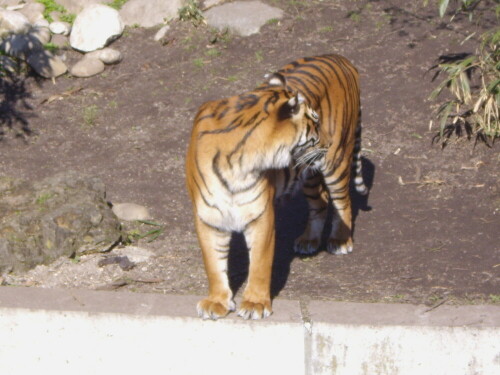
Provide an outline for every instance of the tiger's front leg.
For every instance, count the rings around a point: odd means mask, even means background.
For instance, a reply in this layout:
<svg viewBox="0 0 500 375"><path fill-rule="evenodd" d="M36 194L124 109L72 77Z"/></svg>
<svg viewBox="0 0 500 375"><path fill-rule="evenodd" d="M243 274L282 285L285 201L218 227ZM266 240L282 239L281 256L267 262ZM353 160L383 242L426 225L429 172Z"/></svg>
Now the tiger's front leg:
<svg viewBox="0 0 500 375"><path fill-rule="evenodd" d="M208 297L200 301L197 306L197 311L199 316L204 319L211 319L215 320L223 317L235 310L235 305L229 284L227 272L227 267L230 245L231 233L220 231L208 226L196 216L195 224L202 253L209 284L209 293Z"/></svg>
<svg viewBox="0 0 500 375"><path fill-rule="evenodd" d="M271 303L271 284L272 268L275 246L275 227L274 216L273 197L269 196L267 200L265 209L260 217L249 225L244 232L246 243L249 250L249 257L250 261L248 281L243 296L238 315L246 319L260 319L270 316L272 312Z"/></svg>

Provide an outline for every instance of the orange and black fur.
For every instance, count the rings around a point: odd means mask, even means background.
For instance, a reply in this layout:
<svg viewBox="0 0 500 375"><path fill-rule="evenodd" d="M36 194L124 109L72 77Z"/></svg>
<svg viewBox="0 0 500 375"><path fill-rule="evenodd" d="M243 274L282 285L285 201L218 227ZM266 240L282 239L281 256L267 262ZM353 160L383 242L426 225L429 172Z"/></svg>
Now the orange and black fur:
<svg viewBox="0 0 500 375"><path fill-rule="evenodd" d="M227 268L230 240L233 232L243 232L249 251L250 266L248 280L238 314L245 318L259 319L271 314L271 299L270 295L271 273L275 245L274 210L273 204L279 169L288 168L294 158L298 159L319 141L317 114L306 104L303 96L278 87L269 85L244 94L203 104L195 118L186 160L186 172L187 186L194 210L195 224L209 282L209 296L198 303L197 309L200 317L214 319L225 316L228 312L236 310L227 275Z"/></svg>
<svg viewBox="0 0 500 375"><path fill-rule="evenodd" d="M314 168L308 168L301 176L304 193L309 205L309 219L305 232L295 241L295 252L303 254L309 254L317 251L321 243L329 200L333 203L335 213L332 230L327 240L326 249L329 253L344 254L351 252L353 247L351 231L352 225L349 185L351 174L351 166L354 166L355 176L354 182L356 190L364 196L369 191L364 184L361 171L360 147L361 135L361 123L360 94L358 73L354 66L344 57L333 54L303 58L286 65L276 72L266 77L267 81L261 88L280 87L292 92L302 92L307 101L320 116L320 142L317 155L310 161ZM323 156L318 158L322 152Z"/></svg>

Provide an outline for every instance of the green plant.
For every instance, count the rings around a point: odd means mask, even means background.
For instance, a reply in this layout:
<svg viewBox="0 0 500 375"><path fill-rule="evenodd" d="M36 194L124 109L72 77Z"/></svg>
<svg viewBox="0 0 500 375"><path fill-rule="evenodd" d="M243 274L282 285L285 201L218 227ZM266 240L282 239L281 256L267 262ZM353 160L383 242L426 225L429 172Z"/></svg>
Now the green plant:
<svg viewBox="0 0 500 375"><path fill-rule="evenodd" d="M84 108L83 111L83 117L84 123L88 126L94 126L96 123L98 115L99 109L96 105L91 105L89 106Z"/></svg>
<svg viewBox="0 0 500 375"><path fill-rule="evenodd" d="M201 58L197 58L193 60L193 64L196 66L194 67L201 68L205 65L205 61Z"/></svg>
<svg viewBox="0 0 500 375"><path fill-rule="evenodd" d="M262 62L264 58L261 50L259 50L255 52L255 56L256 60L258 63Z"/></svg>
<svg viewBox="0 0 500 375"><path fill-rule="evenodd" d="M50 52L54 52L58 50L58 46L55 44L51 42L49 42L43 45L43 47L47 50L52 51Z"/></svg>
<svg viewBox="0 0 500 375"><path fill-rule="evenodd" d="M165 227L161 224L153 221L145 220L138 220L137 223L142 227L146 225L154 228L146 231L147 232L143 232L138 228L132 229L127 232L127 238L125 242L130 243L143 239L147 238L147 242L151 242L158 238L163 232Z"/></svg>
<svg viewBox="0 0 500 375"><path fill-rule="evenodd" d="M439 124L439 133L438 138L444 146L453 133L460 135L465 131L468 137L474 134L485 140L500 137L500 27L483 34L480 38L481 41L474 54L459 54L442 56L436 66L438 70L434 78L441 74L445 76L444 80L440 82L430 95L430 99L434 100L446 90L451 94L451 98L440 105L436 114ZM448 1L440 1L440 14L444 14ZM465 4L470 7L479 2L460 0Z"/></svg>
<svg viewBox="0 0 500 375"><path fill-rule="evenodd" d="M50 14L53 12L59 12L60 14L61 21L67 22L72 24L76 16L73 14L68 13L66 9L61 5L57 3L53 0L36 0L37 2L42 4L45 8L43 14L44 18L48 20L49 22L53 22L53 19Z"/></svg>
<svg viewBox="0 0 500 375"><path fill-rule="evenodd" d="M114 0L105 4L117 10L120 10L122 7L128 0Z"/></svg>
<svg viewBox="0 0 500 375"><path fill-rule="evenodd" d="M210 48L212 49L208 49L205 53L206 56L211 57L216 57L221 55L221 52L216 48Z"/></svg>
<svg viewBox="0 0 500 375"><path fill-rule="evenodd" d="M40 205L44 205L47 201L53 197L54 195L53 193L47 192L48 193L43 193L39 195L36 199L36 204Z"/></svg>
<svg viewBox="0 0 500 375"><path fill-rule="evenodd" d="M333 27L331 26L326 26L319 28L318 32L323 33L328 33L333 31Z"/></svg>
<svg viewBox="0 0 500 375"><path fill-rule="evenodd" d="M186 6L183 7L178 10L179 18L182 21L190 21L194 26L198 26L203 23L205 23L205 18L204 20L203 14L198 5L197 1L193 0L189 0Z"/></svg>

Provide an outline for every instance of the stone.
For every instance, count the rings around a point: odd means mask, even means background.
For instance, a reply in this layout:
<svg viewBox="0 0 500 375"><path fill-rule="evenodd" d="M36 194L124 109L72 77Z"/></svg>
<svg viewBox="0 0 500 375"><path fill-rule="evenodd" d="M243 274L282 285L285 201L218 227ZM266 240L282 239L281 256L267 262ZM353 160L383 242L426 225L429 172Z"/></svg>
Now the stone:
<svg viewBox="0 0 500 375"><path fill-rule="evenodd" d="M119 11L125 24L129 26L134 25L138 25L144 27L152 27L170 20L178 16L178 10L187 4L188 0L171 0L167 1L163 0L151 0L147 1L139 0L128 0Z"/></svg>
<svg viewBox="0 0 500 375"><path fill-rule="evenodd" d="M91 57L96 58L100 60L105 64L114 64L120 62L122 59L122 55L120 51L108 47L103 49L91 52L85 55L87 56L85 57Z"/></svg>
<svg viewBox="0 0 500 375"><path fill-rule="evenodd" d="M115 215L120 219L125 221L129 221L146 220L150 219L151 217L147 208L143 206L132 203L119 203L117 204L113 204L112 210Z"/></svg>
<svg viewBox="0 0 500 375"><path fill-rule="evenodd" d="M31 25L27 17L18 11L14 11L10 10L0 9L0 36L9 33L26 33L30 29Z"/></svg>
<svg viewBox="0 0 500 375"><path fill-rule="evenodd" d="M200 3L200 9L205 10L218 5L227 0L201 0Z"/></svg>
<svg viewBox="0 0 500 375"><path fill-rule="evenodd" d="M8 56L0 55L0 66L1 68L0 73L2 70L11 73L16 73L18 70L18 65L13 58L12 58Z"/></svg>
<svg viewBox="0 0 500 375"><path fill-rule="evenodd" d="M46 7L42 4L37 2L33 2L31 3L25 4L20 10L19 8L19 12L26 16L26 17L31 24L32 24L41 19L44 19L43 13Z"/></svg>
<svg viewBox="0 0 500 375"><path fill-rule="evenodd" d="M49 28L52 33L57 34L61 34L66 36L70 34L71 29L71 25L69 23L61 21L57 21L50 23Z"/></svg>
<svg viewBox="0 0 500 375"><path fill-rule="evenodd" d="M66 73L68 69L65 63L61 59L61 58L53 54L49 51L43 49L41 50L35 51L29 54L26 61L35 72L41 76L47 78L54 78Z"/></svg>
<svg viewBox="0 0 500 375"><path fill-rule="evenodd" d="M154 37L154 40L157 41L158 41L165 37L166 33L169 31L170 27L169 25L164 25L166 26L161 27L157 32Z"/></svg>
<svg viewBox="0 0 500 375"><path fill-rule="evenodd" d="M96 57L89 57L85 56L70 68L70 72L73 76L83 78L90 77L103 72L105 68L104 63Z"/></svg>
<svg viewBox="0 0 500 375"><path fill-rule="evenodd" d="M69 42L69 38L66 36L60 34L56 34L52 36L51 41L55 46L61 49L67 49L70 47Z"/></svg>
<svg viewBox="0 0 500 375"><path fill-rule="evenodd" d="M4 38L0 44L0 51L1 51L13 57L20 58L24 59L26 56L35 51L43 50L43 46L39 39L34 36L30 34L10 34Z"/></svg>
<svg viewBox="0 0 500 375"><path fill-rule="evenodd" d="M114 9L106 5L95 4L87 7L80 13L76 16L70 37L70 43L73 48L83 52L90 52L104 47L109 43L117 38L123 33L124 25L118 12Z"/></svg>
<svg viewBox="0 0 500 375"><path fill-rule="evenodd" d="M25 271L39 264L48 264L62 256L70 257L91 252L105 252L120 241L122 235L120 223L107 204L105 197L105 186L99 178L80 175L75 172L65 172L34 183L12 178L0 177L0 274L10 271Z"/></svg>
<svg viewBox="0 0 500 375"><path fill-rule="evenodd" d="M52 36L48 27L33 26L29 32L29 36L30 35L37 39L42 45L47 43L50 42Z"/></svg>
<svg viewBox="0 0 500 375"><path fill-rule="evenodd" d="M270 20L275 19L281 19L283 15L283 11L278 8L272 7L259 1L237 1L225 4L210 9L204 13L205 18L209 26L222 30L228 29L242 36L248 36L259 32L261 27Z"/></svg>
<svg viewBox="0 0 500 375"><path fill-rule="evenodd" d="M15 7L19 7L20 1L18 0L0 0L0 7L8 8Z"/></svg>
<svg viewBox="0 0 500 375"><path fill-rule="evenodd" d="M34 22L32 26L35 27L44 27L48 28L49 27L49 23L46 19L42 18L44 19L40 19Z"/></svg>
<svg viewBox="0 0 500 375"><path fill-rule="evenodd" d="M68 13L78 14L79 13L85 8L90 5L99 4L105 4L113 1L111 0L57 0L56 2L62 6L66 9Z"/></svg>
<svg viewBox="0 0 500 375"><path fill-rule="evenodd" d="M156 255L151 251L147 249L135 246L127 246L120 249L113 249L113 253L120 256L125 256L129 258L133 263L140 263L145 262L149 259Z"/></svg>

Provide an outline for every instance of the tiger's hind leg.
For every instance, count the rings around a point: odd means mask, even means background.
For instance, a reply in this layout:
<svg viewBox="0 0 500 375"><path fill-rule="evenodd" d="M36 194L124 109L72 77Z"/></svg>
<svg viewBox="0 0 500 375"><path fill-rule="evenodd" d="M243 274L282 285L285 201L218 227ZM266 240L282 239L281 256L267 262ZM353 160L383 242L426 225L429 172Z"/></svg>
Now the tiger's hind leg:
<svg viewBox="0 0 500 375"><path fill-rule="evenodd" d="M322 234L324 229L327 213L329 197L329 193L324 184L322 174L318 172L316 173L309 173L305 179L302 187L304 195L308 203L309 214L306 228L301 236L296 239L294 246L294 251L299 254L307 255L317 252L321 244Z"/></svg>
<svg viewBox="0 0 500 375"><path fill-rule="evenodd" d="M342 161L338 167L329 173L324 173L325 183L328 188L333 206L333 211L332 228L326 245L326 249L329 253L336 254L347 254L353 251L352 232L352 220L351 201L349 189L349 185L351 162L349 157Z"/></svg>
<svg viewBox="0 0 500 375"><path fill-rule="evenodd" d="M204 319L211 319L215 320L225 316L230 312L235 310L235 304L232 298L232 292L229 285L227 271L227 267L231 236L231 232L227 232L219 231L205 224L196 216L195 224L198 235L200 246L202 250L204 262L209 284L209 293L208 297L200 301L197 306L197 311L199 316Z"/></svg>

